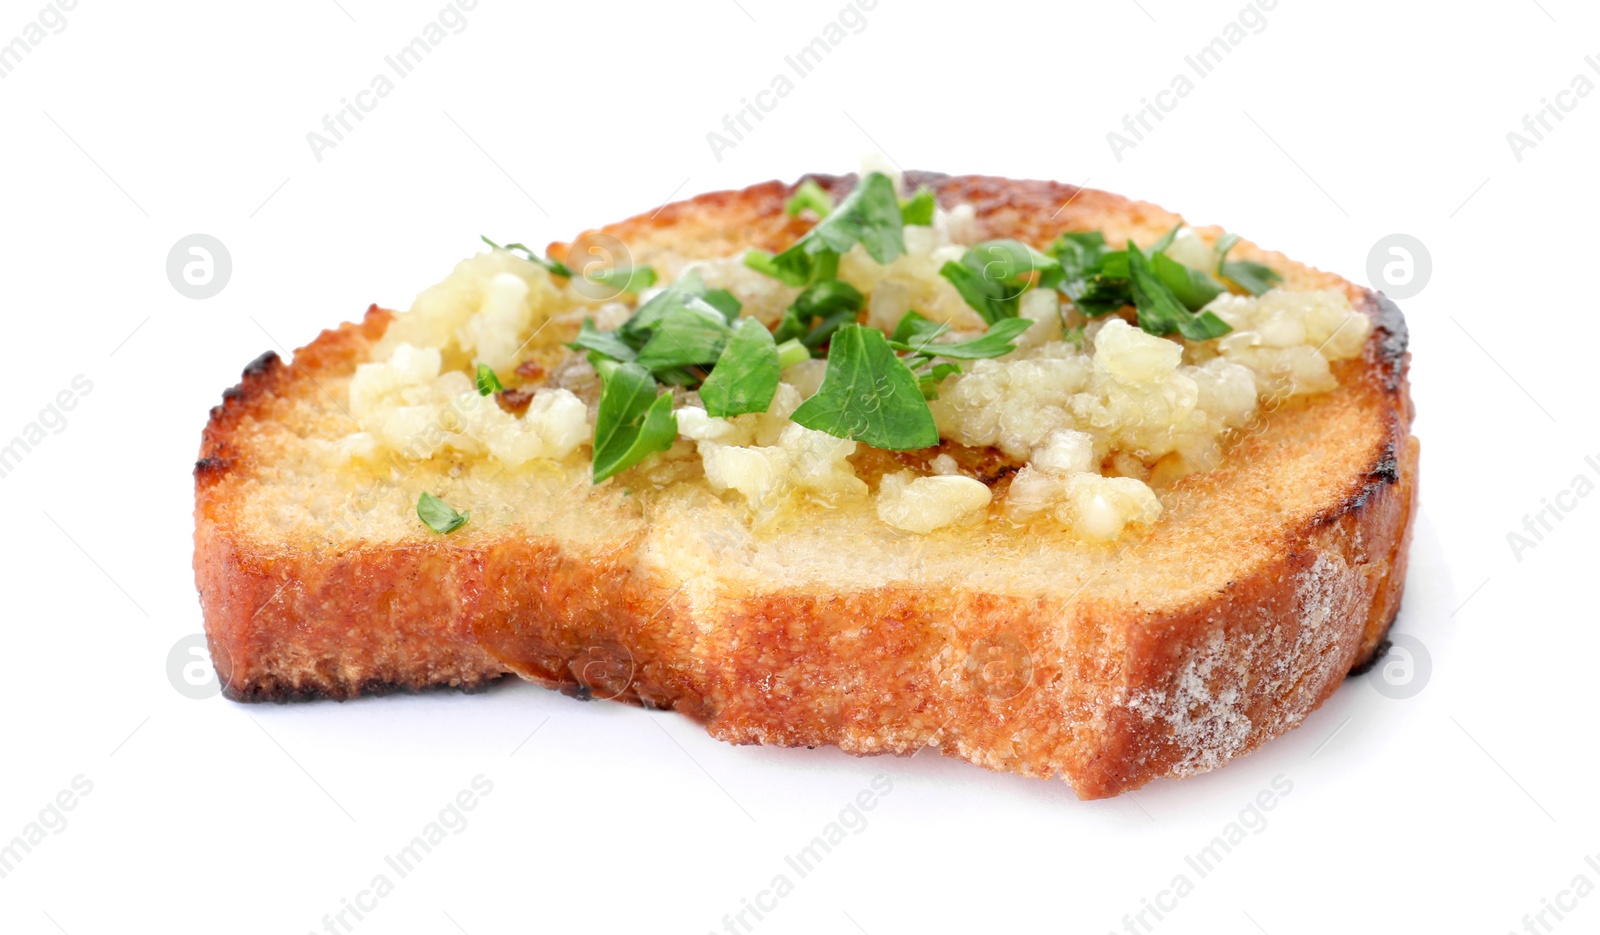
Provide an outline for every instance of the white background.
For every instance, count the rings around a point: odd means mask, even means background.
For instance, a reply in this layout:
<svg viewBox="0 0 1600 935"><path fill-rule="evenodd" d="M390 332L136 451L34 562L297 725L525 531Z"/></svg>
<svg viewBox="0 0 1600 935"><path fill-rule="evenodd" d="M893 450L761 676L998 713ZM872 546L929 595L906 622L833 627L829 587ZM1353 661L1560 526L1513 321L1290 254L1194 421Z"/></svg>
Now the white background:
<svg viewBox="0 0 1600 935"><path fill-rule="evenodd" d="M0 932L315 932L478 774L494 784L469 820L353 929L359 933L715 932L879 773L894 785L855 833L756 926L758 932L1114 931L1183 871L1196 883L1155 932L1509 932L1571 885L1600 847L1593 774L1598 497L1583 498L1544 542L1515 556L1506 536L1600 457L1594 402L1594 217L1600 95L1581 100L1544 142L1515 158L1505 135L1581 72L1600 47L1600 14L1575 0L1454 4L1286 0L1142 142L1116 160L1105 137L1240 12L1239 0L939 5L886 0L740 144L715 158L705 137L838 15L841 4L765 0L539 5L486 0L338 146L315 160L305 137L439 12L440 0L134 4L85 0L0 83L0 266L6 298L0 440L17 433L79 373L94 384L66 421L3 480L5 621L0 626L0 843L18 833L80 773L94 788L0 883ZM1422 642L1432 663L1414 698L1386 698L1369 678L1352 680L1298 730L1216 773L1087 804L1062 784L998 775L928 753L906 760L720 745L680 716L573 700L531 687L277 707L184 698L167 678L168 650L202 626L191 571L192 464L207 409L257 353L296 346L375 301L401 308L488 235L540 244L698 192L818 171L850 171L872 149L907 167L1062 180L1137 195L1363 282L1371 246L1395 231L1421 238L1432 255L1431 281L1409 301L1424 500L1399 630ZM164 272L172 244L197 231L221 238L233 256L232 280L214 299L182 298ZM1203 880L1184 864L1278 776L1293 784L1266 822ZM3 0L0 43L22 34L41 2ZM1600 930L1600 898L1587 897L1551 931Z"/></svg>

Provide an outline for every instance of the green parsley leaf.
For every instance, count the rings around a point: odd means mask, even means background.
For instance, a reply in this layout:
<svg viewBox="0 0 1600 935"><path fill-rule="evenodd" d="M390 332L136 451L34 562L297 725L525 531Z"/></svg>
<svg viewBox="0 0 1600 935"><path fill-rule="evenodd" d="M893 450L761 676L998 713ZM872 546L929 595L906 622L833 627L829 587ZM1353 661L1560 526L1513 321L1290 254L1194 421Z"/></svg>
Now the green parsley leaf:
<svg viewBox="0 0 1600 935"><path fill-rule="evenodd" d="M930 373L918 375L919 388L927 400L938 399L937 388L942 381L949 376L962 372L960 366L954 363L940 363L932 367Z"/></svg>
<svg viewBox="0 0 1600 935"><path fill-rule="evenodd" d="M448 534L466 523L470 518L468 513L458 512L430 493L424 491L420 496L416 508L418 517L432 530L440 534Z"/></svg>
<svg viewBox="0 0 1600 935"><path fill-rule="evenodd" d="M1014 342L1025 331L1034 326L1034 319L1002 319L989 326L989 330L968 341L952 341L942 344L909 348L932 357L946 357L951 360L983 360L989 357L1000 357L1016 350Z"/></svg>
<svg viewBox="0 0 1600 935"><path fill-rule="evenodd" d="M634 314L618 329L624 339L634 346L642 348L663 321L673 313L691 310L703 317L717 318L726 325L727 319L723 311L706 300L707 291L698 271L692 270L638 307Z"/></svg>
<svg viewBox="0 0 1600 935"><path fill-rule="evenodd" d="M593 482L597 484L617 473L636 464L650 454L670 447L677 437L677 422L673 412L671 392L657 395L658 385L649 372L637 364L604 362L597 368L602 380L601 398L597 415L593 455Z"/></svg>
<svg viewBox="0 0 1600 935"><path fill-rule="evenodd" d="M1060 289L1070 297L1080 312L1090 317L1097 317L1135 303L1130 283L1130 250L1105 251L1103 237L1098 233L1062 234L1052 246L1050 252L1062 264L1063 274ZM1199 310L1223 291L1222 284L1205 271L1192 269L1166 256L1163 250L1170 245L1180 225L1146 251L1133 250L1149 260L1153 274L1189 310Z"/></svg>
<svg viewBox="0 0 1600 935"><path fill-rule="evenodd" d="M760 322L752 318L744 318L739 323L699 392L709 415L725 418L753 412L765 412L771 404L780 380L781 371L780 356L772 335Z"/></svg>
<svg viewBox="0 0 1600 935"><path fill-rule="evenodd" d="M483 235L479 235L482 241L494 249L517 253L521 253L525 258L543 267L553 275L571 278L572 274L571 270L562 263L536 253L521 243L513 243L502 246Z"/></svg>
<svg viewBox="0 0 1600 935"><path fill-rule="evenodd" d="M584 275L589 281L614 288L624 292L636 294L654 285L658 280L658 275L652 267L646 265L635 267L591 270L586 270Z"/></svg>
<svg viewBox="0 0 1600 935"><path fill-rule="evenodd" d="M984 272L987 278L1015 285L1025 286L1034 282L1036 273L1040 287L1054 287L1062 281L1063 270L1058 260L1017 240L1001 239L982 242L969 249L962 259L963 263Z"/></svg>
<svg viewBox="0 0 1600 935"><path fill-rule="evenodd" d="M722 353L731 333L724 314L700 299L693 299L679 307L670 309L656 322L647 341L640 349L635 362L648 370L657 371L690 366L713 364Z"/></svg>
<svg viewBox="0 0 1600 935"><path fill-rule="evenodd" d="M734 324L739 317L742 310L742 304L739 299L726 289L712 289L706 291L703 298L707 303L722 313L729 324Z"/></svg>
<svg viewBox="0 0 1600 935"><path fill-rule="evenodd" d="M1060 288L1075 300L1087 287L1087 280L1098 271L1102 260L1107 252L1103 234L1097 232L1065 232L1059 235L1047 252L1054 257L1063 270L1063 280Z"/></svg>
<svg viewBox="0 0 1600 935"><path fill-rule="evenodd" d="M838 328L857 319L864 302L862 294L848 283L841 280L829 279L815 283L804 290L785 312L774 335L775 340L780 343L793 339L800 339L805 346L812 349L820 348ZM822 319L821 324L812 325L817 319Z"/></svg>
<svg viewBox="0 0 1600 935"><path fill-rule="evenodd" d="M1056 288L1064 283L1064 269L1058 260L1016 240L992 240L976 244L964 254L959 263L948 261L939 272L950 281L967 302L988 323L1017 316L1021 295L1034 286Z"/></svg>
<svg viewBox="0 0 1600 935"><path fill-rule="evenodd" d="M1206 311L1181 321L1179 325L1179 331L1184 337L1194 341L1203 341L1220 337L1231 332L1233 328L1212 312Z"/></svg>
<svg viewBox="0 0 1600 935"><path fill-rule="evenodd" d="M784 210L786 214L792 217L798 216L802 211L809 208L820 218L825 218L834 208L834 202L830 195L813 179L806 179L797 188L795 192L786 202Z"/></svg>
<svg viewBox="0 0 1600 935"><path fill-rule="evenodd" d="M1080 312L1089 317L1099 317L1135 303L1127 278L1115 279L1103 277L1096 277L1089 282L1084 293L1073 301Z"/></svg>
<svg viewBox="0 0 1600 935"><path fill-rule="evenodd" d="M575 350L588 350L617 361L630 362L637 357L637 349L626 342L618 331L599 330L592 319L587 318L583 321L576 339L567 346Z"/></svg>
<svg viewBox="0 0 1600 935"><path fill-rule="evenodd" d="M953 284L968 305L978 312L986 323L1017 315L1017 292L1004 284L986 279L981 271L956 261L946 261L938 272Z"/></svg>
<svg viewBox="0 0 1600 935"><path fill-rule="evenodd" d="M951 328L947 323L934 322L914 311L908 311L897 324L890 336L891 345L902 344L919 346L929 344Z"/></svg>
<svg viewBox="0 0 1600 935"><path fill-rule="evenodd" d="M1130 240L1126 252L1130 275L1130 282L1140 328L1154 335L1167 335L1175 331L1192 340L1205 340L1227 334L1232 329L1212 312L1204 312L1197 316L1191 313L1153 271L1151 262Z"/></svg>
<svg viewBox="0 0 1600 935"><path fill-rule="evenodd" d="M1151 256L1152 269L1155 274L1189 310L1198 311L1223 292L1225 288L1207 273L1190 267L1172 259L1165 254L1157 252Z"/></svg>
<svg viewBox="0 0 1600 935"><path fill-rule="evenodd" d="M799 286L834 275L818 275L814 267L820 262L827 264L826 255L833 254L831 264L836 269L837 255L846 252L857 243L861 243L871 257L880 264L887 264L905 252L902 214L894 185L883 173L869 173L837 207L790 247L771 258L771 268L780 280L792 286Z"/></svg>
<svg viewBox="0 0 1600 935"><path fill-rule="evenodd" d="M750 248L744 255L743 263L746 267L773 278L784 279L784 275L773 262L775 256L771 252L754 248ZM804 283L795 283L792 285L801 285Z"/></svg>
<svg viewBox="0 0 1600 935"><path fill-rule="evenodd" d="M503 390L503 386L492 368L480 362L476 368L476 385L480 396L488 396L496 392Z"/></svg>
<svg viewBox="0 0 1600 935"><path fill-rule="evenodd" d="M1162 253L1172 245L1177 235L1184 227L1184 223L1180 222L1160 238L1145 252L1147 256Z"/></svg>
<svg viewBox="0 0 1600 935"><path fill-rule="evenodd" d="M1108 251L1101 232L1070 232L1059 235L1049 251L1063 267L1063 278L1059 289L1069 297L1080 312L1089 317L1099 317L1133 303L1127 282L1125 251ZM1121 275L1111 275L1119 269Z"/></svg>
<svg viewBox="0 0 1600 935"><path fill-rule="evenodd" d="M788 286L802 286L818 277L813 277L813 268L816 254L806 249L808 242L803 238L789 248L782 252L771 257L768 265L773 275ZM819 247L816 253L823 252Z"/></svg>
<svg viewBox="0 0 1600 935"><path fill-rule="evenodd" d="M898 350L914 352L930 358L937 357L959 360L972 360L999 357L1017 350L1013 341L1036 322L1023 318L1009 318L992 323L983 335L966 341L943 343L934 343L919 336L911 341L890 341L891 346ZM901 327L897 326L896 333L901 333Z"/></svg>
<svg viewBox="0 0 1600 935"><path fill-rule="evenodd" d="M1102 256L1096 272L1100 278L1115 280L1126 280L1130 277L1129 266L1129 250L1124 249L1113 251L1109 251Z"/></svg>
<svg viewBox="0 0 1600 935"><path fill-rule="evenodd" d="M928 188L922 186L912 198L901 202L902 221L904 225L931 226L935 217L936 201L934 195Z"/></svg>
<svg viewBox="0 0 1600 935"><path fill-rule="evenodd" d="M1282 281L1282 276L1270 267L1254 261L1243 260L1222 263L1220 271L1223 277L1233 282L1253 295L1260 296Z"/></svg>
<svg viewBox="0 0 1600 935"><path fill-rule="evenodd" d="M938 444L938 432L915 375L894 353L882 331L857 324L848 324L838 330L831 342L826 372L821 387L792 414L793 421L812 429L889 450L903 450L927 447Z"/></svg>
<svg viewBox="0 0 1600 935"><path fill-rule="evenodd" d="M1259 296L1283 281L1281 275L1266 265L1253 261L1226 261L1227 254L1242 239L1238 234L1226 233L1216 241L1215 249L1218 257L1217 275L1232 282L1254 295Z"/></svg>

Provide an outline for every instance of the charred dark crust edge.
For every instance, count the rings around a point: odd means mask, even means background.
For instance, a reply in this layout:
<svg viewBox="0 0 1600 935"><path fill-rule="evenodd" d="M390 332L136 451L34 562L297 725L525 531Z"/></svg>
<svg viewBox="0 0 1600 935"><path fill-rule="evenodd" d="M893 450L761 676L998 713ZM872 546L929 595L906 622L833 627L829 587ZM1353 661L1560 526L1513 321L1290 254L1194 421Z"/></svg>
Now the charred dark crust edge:
<svg viewBox="0 0 1600 935"><path fill-rule="evenodd" d="M1362 676L1373 670L1387 653L1393 644L1387 637L1398 616L1398 608L1396 614L1391 617L1384 629L1384 636L1367 657L1358 661L1348 673L1347 678L1354 678Z"/></svg>
<svg viewBox="0 0 1600 935"><path fill-rule="evenodd" d="M198 486L219 480L233 466L233 460L228 454L228 446L224 438L227 424L255 402L257 398L270 392L278 377L286 368L276 351L269 350L257 356L242 370L240 382L222 392L222 402L209 410L207 423L202 434L201 456L194 464L193 473Z"/></svg>
<svg viewBox="0 0 1600 935"><path fill-rule="evenodd" d="M320 687L292 687L264 680L251 684L242 691L224 683L223 693L229 700L242 703L271 703L282 704L311 701L347 701L362 697L401 694L419 695L440 692L459 692L465 694L478 694L486 692L502 681L512 676L509 672L482 678L452 683L401 682L379 679L371 679L349 684L332 684Z"/></svg>
<svg viewBox="0 0 1600 935"><path fill-rule="evenodd" d="M1409 330L1403 311L1390 299L1381 293L1367 292L1368 310L1375 324L1375 340L1378 361L1383 365L1386 379L1385 388L1391 392L1397 392L1404 383L1409 342Z"/></svg>
<svg viewBox="0 0 1600 935"><path fill-rule="evenodd" d="M1379 293L1367 292L1362 307L1374 322L1374 330L1368 340L1370 356L1378 366L1381 376L1381 387L1388 396L1399 397L1407 382L1409 333L1403 313L1391 300ZM1361 479L1358 488L1340 503L1319 517L1315 525L1330 523L1349 513L1361 510L1387 487L1400 484L1399 450L1409 432L1409 401L1398 397L1389 411L1388 440Z"/></svg>

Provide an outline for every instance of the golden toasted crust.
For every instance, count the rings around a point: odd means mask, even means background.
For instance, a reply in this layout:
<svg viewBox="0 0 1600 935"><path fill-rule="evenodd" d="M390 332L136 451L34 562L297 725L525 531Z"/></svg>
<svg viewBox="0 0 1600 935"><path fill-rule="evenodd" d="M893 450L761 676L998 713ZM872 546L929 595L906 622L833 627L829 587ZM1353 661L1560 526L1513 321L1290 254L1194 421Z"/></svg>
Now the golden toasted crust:
<svg viewBox="0 0 1600 935"><path fill-rule="evenodd" d="M314 528L266 537L242 519L240 503L253 486L269 482L273 453L252 429L319 402L323 384L348 376L382 334L392 315L374 306L363 321L326 332L286 364L270 353L254 363L211 415L196 468L196 571L212 653L229 698L277 701L449 686L473 689L511 672L570 692L681 710L728 742L839 746L853 753L911 753L930 746L986 767L1042 777L1064 776L1085 799L1113 795L1159 778L1210 769L1295 726L1376 651L1399 606L1416 491L1417 443L1411 436L1405 322L1391 302L1246 242L1235 249L1284 271L1292 287L1344 289L1376 325L1362 358L1335 366L1339 389L1276 411L1232 444L1221 468L1179 481L1157 531L1126 543L1071 594L976 588L937 580L859 588L712 586L642 562L639 535L581 551L523 530L378 545L336 545ZM807 227L780 210L794 186L774 182L705 195L600 230L624 242L636 260L675 274L686 260L785 247ZM1104 230L1110 238L1152 239L1178 219L1154 206L1056 183L912 174L946 205L973 204L983 233L1047 244L1060 230ZM1143 568L1193 567L1193 586L1144 592L1126 586ZM848 190L854 179L817 176L835 194ZM1028 542L1011 541L1010 561L1027 554Z"/></svg>

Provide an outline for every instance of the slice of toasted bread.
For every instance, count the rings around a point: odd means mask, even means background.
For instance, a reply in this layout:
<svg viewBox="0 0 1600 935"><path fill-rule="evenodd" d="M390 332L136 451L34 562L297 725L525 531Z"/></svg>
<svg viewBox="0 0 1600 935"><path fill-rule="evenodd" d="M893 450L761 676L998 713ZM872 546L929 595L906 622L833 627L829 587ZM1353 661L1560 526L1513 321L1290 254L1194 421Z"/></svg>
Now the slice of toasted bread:
<svg viewBox="0 0 1600 935"><path fill-rule="evenodd" d="M263 354L211 412L196 468L196 573L212 655L229 698L252 701L327 698L445 686L473 690L511 672L569 692L680 710L727 742L838 746L851 753L911 753L930 746L988 768L1068 780L1083 798L1111 796L1154 779L1206 771L1295 726L1378 648L1399 607L1416 487L1418 446L1410 431L1405 320L1386 298L1242 242L1235 253L1271 264L1292 288L1339 288L1375 323L1361 358L1336 363L1337 389L1284 405L1232 440L1219 468L1185 477L1164 492L1161 521L1111 548L1088 548L1067 534L991 523L911 537L849 510L826 513L776 534L754 533L740 509L703 490L641 501L617 481L591 486L585 466L508 471L436 458L362 475L327 456L331 441L355 429L344 408L354 367L367 360L394 316L374 305L361 322L325 332L288 362ZM973 205L980 234L1047 245L1062 230L1103 230L1111 242L1156 240L1180 219L1152 205L1065 184L912 173L944 206ZM600 230L671 279L689 260L786 247L809 226L782 211L793 186L775 182L693 198ZM444 538L418 524L413 507L424 489L473 516L467 526ZM836 195L849 191L853 178L815 177Z"/></svg>

